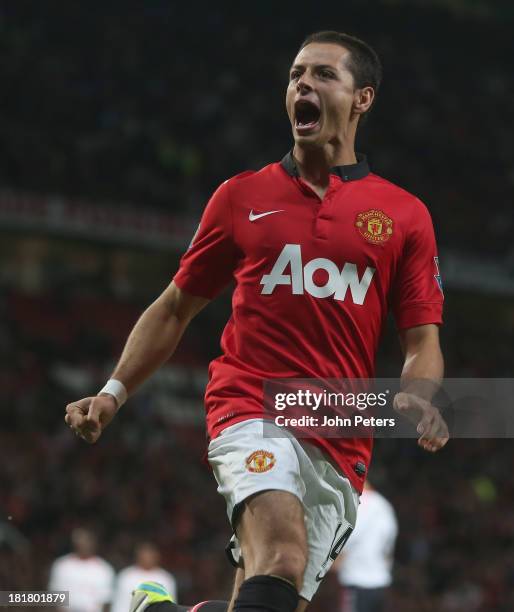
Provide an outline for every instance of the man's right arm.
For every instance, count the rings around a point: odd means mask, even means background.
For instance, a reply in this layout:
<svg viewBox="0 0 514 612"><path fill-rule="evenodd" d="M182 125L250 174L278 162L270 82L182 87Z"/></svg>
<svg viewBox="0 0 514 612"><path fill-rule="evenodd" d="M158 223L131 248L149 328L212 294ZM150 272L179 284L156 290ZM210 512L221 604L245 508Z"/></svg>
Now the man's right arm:
<svg viewBox="0 0 514 612"><path fill-rule="evenodd" d="M122 382L125 386L129 395L135 391L144 381L172 356L186 328L191 320L209 301L205 298L193 296L182 291L173 281L164 292L143 313L130 334L120 359L111 377Z"/></svg>
<svg viewBox="0 0 514 612"><path fill-rule="evenodd" d="M172 356L186 328L193 317L208 303L209 299L193 296L181 290L173 281L164 292L143 313L130 333L120 359L111 377L124 385L130 395L163 364ZM102 431L116 414L118 407L115 399L112 395L103 393L94 397L85 398L67 405L65 421L77 434L90 443L96 442Z"/></svg>

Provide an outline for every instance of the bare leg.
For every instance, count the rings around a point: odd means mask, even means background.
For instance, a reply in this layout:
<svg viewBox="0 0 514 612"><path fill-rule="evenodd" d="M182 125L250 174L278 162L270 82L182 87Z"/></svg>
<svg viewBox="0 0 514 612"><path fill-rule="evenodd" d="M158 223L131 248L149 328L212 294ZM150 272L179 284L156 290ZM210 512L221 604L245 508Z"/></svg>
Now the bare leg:
<svg viewBox="0 0 514 612"><path fill-rule="evenodd" d="M234 590L228 612L232 612L239 588L243 581L256 575L267 575L279 577L291 583L299 592L303 582L303 575L307 561L307 536L305 527L303 506L296 496L288 492L269 490L257 494L249 498L246 502L236 527L236 531L241 547L245 568L237 570ZM300 602L297 612L304 612L308 602Z"/></svg>
<svg viewBox="0 0 514 612"><path fill-rule="evenodd" d="M275 575L292 583L300 591L307 560L307 536L305 527L303 506L297 497L288 492L271 490L254 495L246 501L236 529L245 565L245 579L258 575Z"/></svg>

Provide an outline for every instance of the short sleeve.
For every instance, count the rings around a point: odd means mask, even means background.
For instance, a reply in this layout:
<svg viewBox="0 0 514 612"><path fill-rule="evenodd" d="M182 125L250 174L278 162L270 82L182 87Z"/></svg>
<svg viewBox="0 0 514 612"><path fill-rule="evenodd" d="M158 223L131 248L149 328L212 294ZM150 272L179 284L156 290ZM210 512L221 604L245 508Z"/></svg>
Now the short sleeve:
<svg viewBox="0 0 514 612"><path fill-rule="evenodd" d="M392 309L398 330L426 324L442 324L443 299L444 301L434 230L429 212L422 202L416 200L400 260L394 283L392 299Z"/></svg>
<svg viewBox="0 0 514 612"><path fill-rule="evenodd" d="M204 211L198 228L188 249L181 259L178 271L173 280L183 290L193 295L212 299L231 281L236 264L236 250L234 242L232 212L229 194L229 181L225 181L216 191L209 201Z"/></svg>

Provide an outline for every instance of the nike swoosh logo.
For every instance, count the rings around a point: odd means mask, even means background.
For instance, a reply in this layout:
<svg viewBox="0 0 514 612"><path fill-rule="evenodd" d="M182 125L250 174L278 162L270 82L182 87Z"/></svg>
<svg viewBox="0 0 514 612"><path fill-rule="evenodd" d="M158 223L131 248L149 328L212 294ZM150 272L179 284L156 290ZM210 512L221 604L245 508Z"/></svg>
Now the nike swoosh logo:
<svg viewBox="0 0 514 612"><path fill-rule="evenodd" d="M252 209L249 214L249 220L252 222L262 217L276 213L280 212L284 212L284 210L277 210L265 212L264 213L254 214Z"/></svg>

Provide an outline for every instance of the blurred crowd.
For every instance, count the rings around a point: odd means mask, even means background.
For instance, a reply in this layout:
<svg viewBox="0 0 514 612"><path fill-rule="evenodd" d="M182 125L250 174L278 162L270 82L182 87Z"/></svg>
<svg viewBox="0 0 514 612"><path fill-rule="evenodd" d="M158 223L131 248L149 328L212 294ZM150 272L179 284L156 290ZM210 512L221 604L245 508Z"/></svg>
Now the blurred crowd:
<svg viewBox="0 0 514 612"><path fill-rule="evenodd" d="M480 21L439 8L413 7L401 2L373 2L323 3L324 10L263 2L252 5L251 20L245 3L203 5L169 2L35 3L0 3L2 110L0 117L0 184L15 190L119 202L196 216L215 186L230 175L282 158L291 142L283 101L289 64L305 34L325 27L359 34L375 46L385 65L385 83L357 148L369 153L373 170L419 195L431 208L441 244L514 261L512 199L514 156L508 125L512 124L514 81L511 63L514 52L508 22L490 17ZM0 588L47 588L52 560L69 552L71 531L80 525L96 533L100 553L117 571L131 563L136 545L149 539L159 545L162 566L174 574L181 602L228 596L232 572L222 551L230 534L223 502L203 458L205 447L201 394L209 360L219 353L219 334L228 314L228 296L203 311L188 331L177 354L153 387L145 388L131 400L97 445L88 448L62 422L66 403L101 388L126 335L142 309L166 285L175 270L178 254L127 253L113 247L31 245L5 233L0 236L0 411ZM412 440L378 440L372 475L376 487L394 503L400 526L389 612L506 612L514 609L514 480L510 440L459 440L434 457L423 453ZM511 376L514 321L512 305L506 299L448 291L443 341L448 376ZM402 357L391 329L379 358L378 375L397 377ZM311 610L336 612L337 587L330 575Z"/></svg>
<svg viewBox="0 0 514 612"><path fill-rule="evenodd" d="M1 115L0 183L16 189L120 201L196 215L216 186L233 174L281 159L291 145L290 129L283 104L289 66L304 36L317 29L336 29L358 34L375 46L384 63L384 83L375 109L359 140L359 148L369 154L374 171L416 193L432 208L441 244L514 258L511 236L514 228L511 207L514 162L509 127L513 121L513 41L507 13L480 19L446 10L441 4L360 0L324 2L322 11L316 5L262 2L252 7L251 17L243 3L182 3L159 0L144 3L109 0L98 5L54 2L38 5L24 0L0 4L0 33L3 61L0 65L4 106Z"/></svg>
<svg viewBox="0 0 514 612"><path fill-rule="evenodd" d="M0 586L12 588L46 587L51 560L69 551L71 530L83 524L97 533L101 553L117 570L127 565L138 542L149 539L159 544L164 567L173 569L179 583L181 596L195 595L199 598L227 586L230 573L223 550L229 535L223 504L203 459L205 436L203 425L174 422L159 409L159 401L150 393L143 390L96 446L90 448L73 435L63 422L64 408L68 402L94 392L105 377L114 357L115 339L90 321L81 328L58 302L10 295L3 305L0 330L0 352L8 357L1 370L0 399L3 421L0 442L3 460L0 466L0 522L23 535L23 543L14 540L10 534L0 538ZM120 307L118 320L114 305L104 301L105 322L126 333L129 325L122 322L126 312ZM174 406L184 410L182 395L168 396L167 408L172 414ZM13 565L9 551L14 547L20 553L16 558L21 567ZM23 316L36 310L40 312L39 328L33 317ZM197 410L201 415L201 395L195 391ZM94 310L93 303L85 302L81 311ZM51 314L62 330L51 325ZM134 319L138 311L132 307Z"/></svg>

